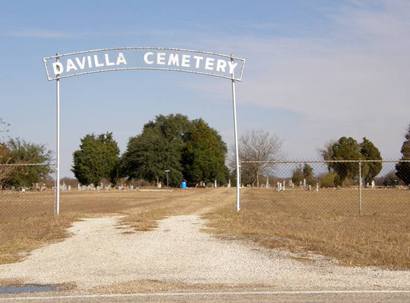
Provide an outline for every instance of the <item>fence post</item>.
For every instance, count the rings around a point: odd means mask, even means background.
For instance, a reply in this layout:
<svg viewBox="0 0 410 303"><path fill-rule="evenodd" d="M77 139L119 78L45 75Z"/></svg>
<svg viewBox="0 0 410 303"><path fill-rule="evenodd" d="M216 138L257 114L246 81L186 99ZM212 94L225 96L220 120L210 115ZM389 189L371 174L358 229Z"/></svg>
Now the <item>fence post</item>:
<svg viewBox="0 0 410 303"><path fill-rule="evenodd" d="M359 160L359 216L361 216L362 212L362 161Z"/></svg>

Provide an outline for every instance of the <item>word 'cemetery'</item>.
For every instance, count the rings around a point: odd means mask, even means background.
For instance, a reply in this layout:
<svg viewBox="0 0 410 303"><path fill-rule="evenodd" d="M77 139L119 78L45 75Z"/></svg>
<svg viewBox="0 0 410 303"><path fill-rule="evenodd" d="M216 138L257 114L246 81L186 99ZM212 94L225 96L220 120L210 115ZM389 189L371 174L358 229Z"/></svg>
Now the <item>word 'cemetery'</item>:
<svg viewBox="0 0 410 303"><path fill-rule="evenodd" d="M225 73L233 74L236 67L237 63L222 59L216 59L212 57L206 57L198 55L194 55L173 53L168 54L163 52L153 53L155 52L146 52L144 55L144 62L149 65L153 64L162 65L191 68L194 67L198 69L202 68L209 71L214 71Z"/></svg>

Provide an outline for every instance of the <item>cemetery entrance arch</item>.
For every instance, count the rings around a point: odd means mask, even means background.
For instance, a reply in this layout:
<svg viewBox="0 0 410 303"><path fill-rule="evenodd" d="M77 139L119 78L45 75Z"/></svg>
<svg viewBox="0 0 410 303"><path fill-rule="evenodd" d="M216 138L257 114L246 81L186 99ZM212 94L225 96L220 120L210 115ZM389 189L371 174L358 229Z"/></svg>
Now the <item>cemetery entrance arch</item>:
<svg viewBox="0 0 410 303"><path fill-rule="evenodd" d="M242 81L245 59L219 53L185 49L173 48L131 47L111 48L90 50L60 54L43 58L48 81L56 81L56 152L55 195L54 211L57 216L60 211L60 116L60 83L61 79L89 74L113 71L146 70L173 71L197 74L226 79L231 82L231 87L233 110L236 174L236 210L240 211L240 170L238 144L236 96L236 82Z"/></svg>

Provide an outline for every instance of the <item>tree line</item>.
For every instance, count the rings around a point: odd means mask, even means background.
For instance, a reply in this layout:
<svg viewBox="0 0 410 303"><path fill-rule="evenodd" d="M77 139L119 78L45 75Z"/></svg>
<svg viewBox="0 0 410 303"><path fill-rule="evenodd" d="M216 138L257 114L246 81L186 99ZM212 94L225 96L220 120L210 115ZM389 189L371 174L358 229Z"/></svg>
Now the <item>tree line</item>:
<svg viewBox="0 0 410 303"><path fill-rule="evenodd" d="M101 135L89 134L83 137L78 150L73 153L73 162L72 171L79 182L84 185L92 184L97 185L104 180L113 184L126 181L142 180L152 183L167 183L167 177L170 186L178 186L184 178L190 185L205 185L216 181L222 185L227 184L229 180L234 183L236 174L233 153L227 158L227 147L218 132L201 119L190 120L187 116L175 114L166 116L160 115L144 125L141 133L129 138L126 150L121 154L117 143L110 132ZM320 152L323 159L327 161L327 173L315 176L313 168L309 164L299 165L292 171L292 180L296 185L303 181L310 185L315 185L319 180L321 186L330 187L357 184L359 171L357 162L337 162L337 160L382 160L379 149L366 137L360 143L351 137L341 137L336 141L328 143ZM35 144L16 138L4 138L8 125L0 119L0 188L17 187L30 187L36 182L52 183L51 152L43 145ZM239 152L241 161L258 161L253 163L246 163L241 166L241 180L243 185L260 186L260 179L275 175L275 167L269 161L281 159L281 140L269 132L260 130L247 132L239 138ZM410 162L401 162L396 164L395 169L378 181L385 185L410 184ZM362 162L362 175L365 182L370 184L381 172L382 162ZM402 160L410 160L410 125L401 149ZM37 164L46 165L30 166L13 166L10 164Z"/></svg>
<svg viewBox="0 0 410 303"><path fill-rule="evenodd" d="M90 134L81 139L80 148L74 152L72 171L81 184L87 185L91 184L98 185L104 178L114 184L123 179L130 181L139 179L151 182L166 184L168 178L169 185L177 187L184 178L191 185L212 183L216 180L220 184L226 184L229 177L229 171L225 164L227 148L221 137L216 130L212 128L202 119L189 120L186 116L179 114L165 116L161 114L144 125L142 133L130 138L125 152L121 156L117 143L113 138L112 133L98 135Z"/></svg>
<svg viewBox="0 0 410 303"><path fill-rule="evenodd" d="M33 186L33 184L42 182L47 183L51 181L50 174L52 170L50 163L51 159L51 152L43 145L28 142L19 138L8 138L6 139L2 136L0 142L0 188L28 188ZM7 133L9 125L0 118L0 135Z"/></svg>
<svg viewBox="0 0 410 303"><path fill-rule="evenodd" d="M341 137L337 141L329 143L320 152L323 160L327 161L328 173L315 177L312 167L308 164L301 165L294 169L292 175L292 180L295 184L299 184L304 181L307 185L313 185L319 182L322 187L327 187L344 186L353 184L357 184L359 177L359 161L362 160L360 164L361 174L365 185L375 181L385 186L390 186L402 184L410 185L410 162L400 162L396 164L395 171L389 172L386 176L377 178L382 169L381 154L378 148L368 139L364 137L362 142L358 143L353 137ZM410 125L401 149L402 156L400 160L410 160ZM353 162L343 162L343 160L356 160Z"/></svg>

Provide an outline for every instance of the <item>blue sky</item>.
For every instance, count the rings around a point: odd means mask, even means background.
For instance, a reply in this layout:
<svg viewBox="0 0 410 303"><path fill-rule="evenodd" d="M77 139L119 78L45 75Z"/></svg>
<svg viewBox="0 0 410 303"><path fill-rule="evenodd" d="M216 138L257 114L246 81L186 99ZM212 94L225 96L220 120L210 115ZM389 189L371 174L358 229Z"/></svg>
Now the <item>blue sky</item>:
<svg viewBox="0 0 410 303"><path fill-rule="evenodd" d="M42 143L54 151L55 113L55 83L47 81L42 63L42 57L71 51L120 46L153 46L190 48L238 55L247 59L243 83L238 84L239 133L253 129L264 129L277 135L283 142L283 157L290 159L316 159L320 148L327 142L343 135L353 136L359 140L365 135L379 146L385 158L397 159L405 131L409 123L410 67L410 5L408 1L390 0L352 1L150 1L0 1L0 117L11 123L9 136L18 136L33 142ZM224 80L186 74L153 72L122 72L101 74L62 80L62 158L63 175L69 175L73 152L78 146L81 137L90 132L99 133L112 130L123 151L129 137L139 133L144 123L159 114L182 113L192 118L202 117L221 133L228 145L233 141L230 83Z"/></svg>

